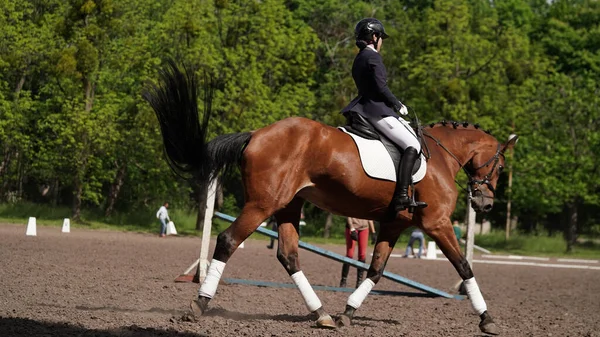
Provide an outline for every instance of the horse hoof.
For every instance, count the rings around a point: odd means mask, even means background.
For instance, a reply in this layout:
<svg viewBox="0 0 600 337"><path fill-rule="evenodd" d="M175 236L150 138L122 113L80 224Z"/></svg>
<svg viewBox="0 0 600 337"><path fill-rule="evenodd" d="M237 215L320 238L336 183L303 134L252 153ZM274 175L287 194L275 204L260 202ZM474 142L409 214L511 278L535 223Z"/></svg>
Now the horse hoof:
<svg viewBox="0 0 600 337"><path fill-rule="evenodd" d="M347 316L343 314L342 314L338 317L337 321L337 325L339 328L347 326L351 326L351 319Z"/></svg>
<svg viewBox="0 0 600 337"><path fill-rule="evenodd" d="M484 333L492 335L498 335L500 334L500 330L494 322L490 315L489 315L486 310L481 316L481 321L479 325L480 330Z"/></svg>
<svg viewBox="0 0 600 337"><path fill-rule="evenodd" d="M193 313L189 312L187 312L181 316L180 320L183 322L197 322L197 320Z"/></svg>
<svg viewBox="0 0 600 337"><path fill-rule="evenodd" d="M202 316L206 308L206 307L201 304L198 300L192 300L190 303L191 314L196 317L198 317Z"/></svg>
<svg viewBox="0 0 600 337"><path fill-rule="evenodd" d="M496 324L493 322L485 324L480 324L479 326L481 331L484 333L491 335L499 335L500 333L500 331Z"/></svg>
<svg viewBox="0 0 600 337"><path fill-rule="evenodd" d="M337 326L335 322L330 315L325 315L323 316L318 318L317 323L317 327L327 329L335 329L338 327Z"/></svg>

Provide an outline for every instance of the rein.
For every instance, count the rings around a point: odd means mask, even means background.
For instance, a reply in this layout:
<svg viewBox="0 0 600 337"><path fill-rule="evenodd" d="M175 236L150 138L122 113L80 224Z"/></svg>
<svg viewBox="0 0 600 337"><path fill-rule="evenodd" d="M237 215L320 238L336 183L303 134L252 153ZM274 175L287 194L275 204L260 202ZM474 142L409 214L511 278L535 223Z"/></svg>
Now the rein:
<svg viewBox="0 0 600 337"><path fill-rule="evenodd" d="M460 161L447 147L442 144L440 140L436 138L423 128L419 128L422 134L430 138L436 142L436 145L445 150L450 156L456 160L460 167L465 173L469 179L466 190L455 178L456 184L462 189L468 193L470 198L473 191L478 191L480 185L486 185L493 195L492 197L484 196L482 197L494 198L496 192L490 181L491 178L497 166L500 156L505 156L501 151L501 144L498 142L496 153L490 159L480 166L474 169L475 172L484 167L489 166L493 161L493 166L489 173L484 176L483 179L475 179L464 166ZM427 159L431 159L431 154L426 142L423 139L423 142L427 148Z"/></svg>

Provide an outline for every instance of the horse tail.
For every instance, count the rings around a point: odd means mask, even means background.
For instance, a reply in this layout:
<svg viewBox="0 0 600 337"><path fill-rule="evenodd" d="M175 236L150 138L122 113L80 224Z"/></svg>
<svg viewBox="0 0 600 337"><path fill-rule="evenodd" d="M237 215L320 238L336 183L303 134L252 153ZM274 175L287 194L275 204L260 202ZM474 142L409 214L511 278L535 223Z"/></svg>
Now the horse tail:
<svg viewBox="0 0 600 337"><path fill-rule="evenodd" d="M207 143L207 130L210 117L214 85L205 74L204 103L204 110L200 121L197 99L198 99L198 81L193 70L184 66L182 71L173 60L169 60L166 67L160 71L158 84L151 85L143 92L142 97L151 105L158 119L168 164L177 175L186 178L192 178L203 187L222 170L234 163L240 158L244 145L248 143L251 136L250 132L220 136Z"/></svg>
<svg viewBox="0 0 600 337"><path fill-rule="evenodd" d="M212 165L211 179L215 177L220 172L233 168L233 165L239 165L243 153L252 136L252 132L244 132L240 133L234 133L218 136L212 140L207 144L207 148Z"/></svg>

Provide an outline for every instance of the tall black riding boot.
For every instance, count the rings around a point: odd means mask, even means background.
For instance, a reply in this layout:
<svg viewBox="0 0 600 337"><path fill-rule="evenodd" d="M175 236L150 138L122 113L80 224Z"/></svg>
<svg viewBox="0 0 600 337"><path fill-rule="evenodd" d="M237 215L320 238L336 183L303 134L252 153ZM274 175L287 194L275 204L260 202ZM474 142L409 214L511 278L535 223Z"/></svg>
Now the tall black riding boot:
<svg viewBox="0 0 600 337"><path fill-rule="evenodd" d="M355 288L358 288L364 279L364 270L360 269L357 269L357 277L356 284ZM359 261L364 263L366 261L364 260L359 260Z"/></svg>
<svg viewBox="0 0 600 337"><path fill-rule="evenodd" d="M346 286L347 278L349 271L350 265L347 264L343 264L342 271L342 273L340 283L340 287L345 288Z"/></svg>
<svg viewBox="0 0 600 337"><path fill-rule="evenodd" d="M393 209L397 213L411 207L418 208L423 208L428 205L424 202L416 202L408 196L408 187L412 180L412 171L415 163L418 158L418 151L413 147L409 147L404 150L401 162L398 169L396 187L392 201Z"/></svg>

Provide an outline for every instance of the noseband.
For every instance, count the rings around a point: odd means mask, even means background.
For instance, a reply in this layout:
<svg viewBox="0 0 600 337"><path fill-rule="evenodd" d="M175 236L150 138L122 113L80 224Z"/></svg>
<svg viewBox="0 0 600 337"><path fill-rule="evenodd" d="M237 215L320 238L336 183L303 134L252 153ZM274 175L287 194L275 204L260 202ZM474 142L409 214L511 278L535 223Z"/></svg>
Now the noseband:
<svg viewBox="0 0 600 337"><path fill-rule="evenodd" d="M462 189L465 190L471 195L473 191L479 191L479 187L482 185L486 185L493 195L492 197L484 196L482 197L490 198L494 199L495 195L495 189L492 185L490 180L498 164L500 156L504 157L504 155L501 151L501 145L502 144L498 143L496 153L490 159L480 166L474 169L474 172L476 172L480 169L488 166L492 163L492 167L489 173L484 176L483 179L475 179L472 174L468 171L456 156L436 138L428 132L423 129L423 134L429 137L435 141L437 145L446 151L450 156L456 160L467 176L469 180L467 184L467 190L461 186ZM460 185L455 179L456 183ZM429 154L427 158L430 158ZM427 146L425 142L426 148Z"/></svg>

